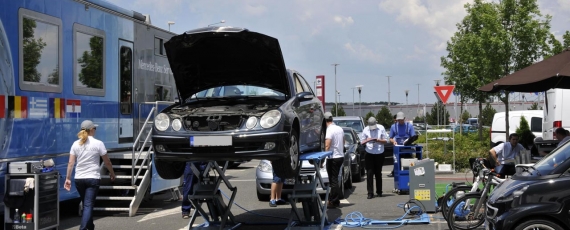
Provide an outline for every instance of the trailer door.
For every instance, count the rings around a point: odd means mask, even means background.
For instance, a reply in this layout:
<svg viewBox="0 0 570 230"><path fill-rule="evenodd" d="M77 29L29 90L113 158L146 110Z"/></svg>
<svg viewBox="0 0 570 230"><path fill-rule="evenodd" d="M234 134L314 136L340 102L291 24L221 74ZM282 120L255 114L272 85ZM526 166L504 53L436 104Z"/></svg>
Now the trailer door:
<svg viewBox="0 0 570 230"><path fill-rule="evenodd" d="M118 129L119 139L119 143L133 143L133 99L132 95L133 81L133 42L119 40L119 76L118 80L119 90L119 124Z"/></svg>

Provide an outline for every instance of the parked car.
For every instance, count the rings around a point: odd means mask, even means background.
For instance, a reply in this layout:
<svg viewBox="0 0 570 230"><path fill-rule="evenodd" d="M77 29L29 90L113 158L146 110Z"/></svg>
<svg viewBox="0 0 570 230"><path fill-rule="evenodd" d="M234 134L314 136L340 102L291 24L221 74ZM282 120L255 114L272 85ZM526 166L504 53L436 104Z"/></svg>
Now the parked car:
<svg viewBox="0 0 570 230"><path fill-rule="evenodd" d="M351 128L343 127L345 135L345 159L341 173L339 173L338 177L345 189L350 189L352 186L352 182L362 181L361 170L364 170L364 165L358 164L360 156L357 152L359 142L354 138L358 138L356 132ZM263 201L269 200L271 185L273 178L272 163L266 160L261 160L256 170L256 183L258 200ZM315 167L307 161L303 161L300 172L301 175L311 175L315 174ZM286 179L283 187L282 194L291 194L295 178L290 179ZM325 186L329 186L329 178L326 169L326 161L324 166L320 171ZM323 194L325 191L318 185L317 192ZM344 197L344 189L342 189L342 197Z"/></svg>
<svg viewBox="0 0 570 230"><path fill-rule="evenodd" d="M351 170L351 176L352 182L358 182L362 181L362 178L365 174L365 154L364 148L360 148L365 145L360 143L360 138L354 129L352 128L343 127L344 132L344 136L345 146L344 144L346 154L350 156ZM362 149L362 151L359 150Z"/></svg>
<svg viewBox="0 0 570 230"><path fill-rule="evenodd" d="M461 132L464 134L473 133L477 133L478 131L477 126L470 125L468 124L463 124L459 125L451 126L450 129L452 129L455 133L459 133L461 128Z"/></svg>
<svg viewBox="0 0 570 230"><path fill-rule="evenodd" d="M487 229L503 230L510 229L546 229L557 230L570 229L570 213L566 210L570 210L570 194L568 190L570 183L569 171L570 167L570 144L567 143L555 149L549 154L533 165L525 168L497 186L490 196L486 208L486 215Z"/></svg>
<svg viewBox="0 0 570 230"><path fill-rule="evenodd" d="M298 71L286 69L278 40L272 37L241 28L221 27L207 27L186 32L170 39L164 45L177 88L179 101L161 111L154 119L152 138L156 170L163 179L179 178L183 173L185 161L239 161L253 159L267 159L272 161L273 169L279 177L288 178L293 177L300 164L299 153L324 149L325 126L322 105L316 97L309 84Z"/></svg>

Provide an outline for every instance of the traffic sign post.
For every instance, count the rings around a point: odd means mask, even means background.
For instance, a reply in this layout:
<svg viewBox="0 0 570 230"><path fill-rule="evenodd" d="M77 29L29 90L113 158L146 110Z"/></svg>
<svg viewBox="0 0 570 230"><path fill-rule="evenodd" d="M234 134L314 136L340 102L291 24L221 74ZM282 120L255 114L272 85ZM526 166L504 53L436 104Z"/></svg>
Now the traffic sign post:
<svg viewBox="0 0 570 230"><path fill-rule="evenodd" d="M434 86L434 88L437 94L441 100L443 104L447 104L446 103L450 96L452 94L455 87L454 85L445 85L441 86Z"/></svg>

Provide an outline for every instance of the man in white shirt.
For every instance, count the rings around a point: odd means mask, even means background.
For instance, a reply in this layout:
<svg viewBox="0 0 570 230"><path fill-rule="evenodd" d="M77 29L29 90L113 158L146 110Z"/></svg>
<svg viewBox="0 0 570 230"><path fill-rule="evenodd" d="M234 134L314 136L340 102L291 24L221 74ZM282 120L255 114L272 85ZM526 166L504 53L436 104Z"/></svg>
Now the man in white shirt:
<svg viewBox="0 0 570 230"><path fill-rule="evenodd" d="M518 143L519 139L519 135L515 133L511 133L509 137L509 142L500 144L496 146L489 151L492 157L495 162L495 170L503 179L505 175L513 175L516 173L515 166L515 156L520 154L520 151L524 149L522 145Z"/></svg>
<svg viewBox="0 0 570 230"><path fill-rule="evenodd" d="M339 189L343 189L342 181L338 181L338 176L344 161L344 132L342 128L333 123L333 118L332 113L326 112L324 116L327 128L326 130L325 143L325 151L331 151L334 153L327 159L326 166L327 172L329 180L329 184L331 188L329 199L327 203L327 208L335 208L339 206L341 197L340 198L341 190Z"/></svg>
<svg viewBox="0 0 570 230"><path fill-rule="evenodd" d="M374 196L374 176L376 179L376 193L378 197L382 197L382 178L381 173L385 157L383 153L384 151L384 144L387 143L387 134L385 128L381 125L379 125L374 117L370 117L368 120L368 126L364 128L362 135L363 139L361 142L362 144L366 144L365 166L367 174L367 188L368 194L367 199L372 199Z"/></svg>

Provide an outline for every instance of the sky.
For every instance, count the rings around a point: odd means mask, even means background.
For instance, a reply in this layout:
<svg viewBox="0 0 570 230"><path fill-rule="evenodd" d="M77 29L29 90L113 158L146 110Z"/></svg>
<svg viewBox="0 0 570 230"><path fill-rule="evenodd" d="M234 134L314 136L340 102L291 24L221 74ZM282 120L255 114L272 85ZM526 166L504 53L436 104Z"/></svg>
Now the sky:
<svg viewBox="0 0 570 230"><path fill-rule="evenodd" d="M434 92L435 80L442 79L444 70L440 65L440 57L447 55L446 44L456 30L456 26L466 15L464 4L474 1L470 0L291 0L284 1L256 0L107 0L126 9L150 15L151 24L168 30L168 21L174 21L169 30L178 34L225 20L221 26L241 27L277 38L281 47L286 67L297 70L309 83L313 83L317 75L325 75L325 102L334 102L335 87L340 93L338 101L346 103L359 102L359 96L355 86L362 85L361 102L391 101L404 104L431 103L437 101ZM559 40L570 24L570 0L537 0L542 14L552 16L551 31ZM407 98L405 90L409 90Z"/></svg>

